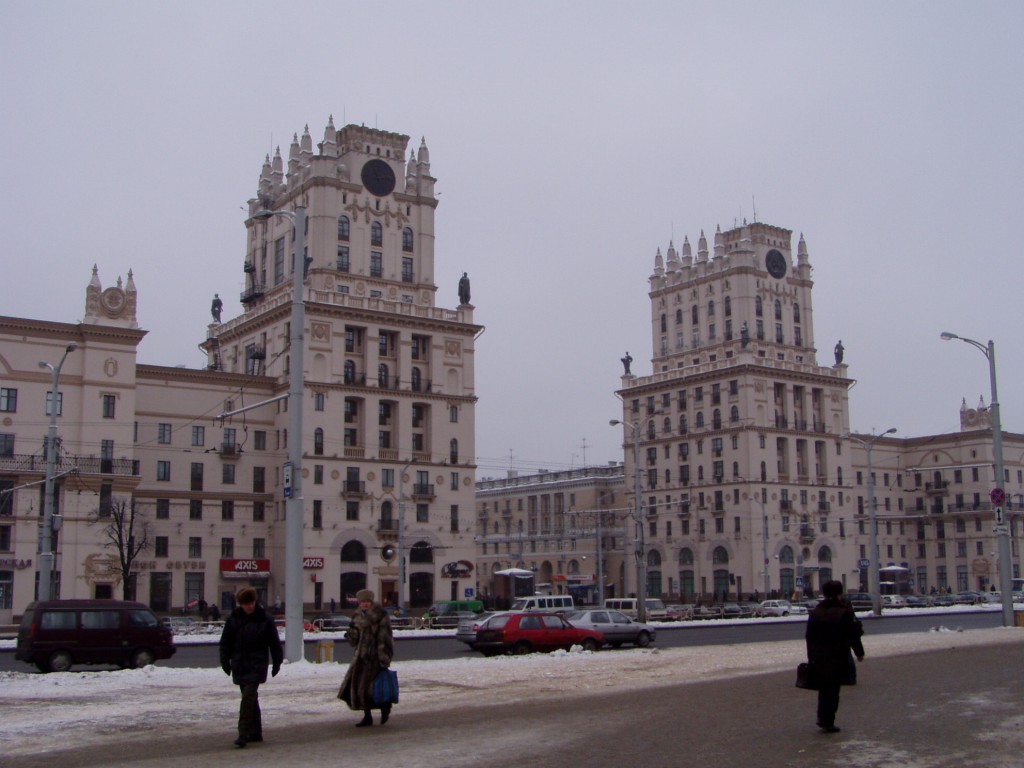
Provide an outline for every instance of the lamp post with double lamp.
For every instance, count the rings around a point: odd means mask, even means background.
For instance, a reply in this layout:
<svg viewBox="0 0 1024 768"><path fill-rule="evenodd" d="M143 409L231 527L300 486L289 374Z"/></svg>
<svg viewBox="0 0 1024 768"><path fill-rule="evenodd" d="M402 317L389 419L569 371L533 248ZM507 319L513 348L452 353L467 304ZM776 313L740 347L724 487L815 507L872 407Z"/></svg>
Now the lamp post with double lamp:
<svg viewBox="0 0 1024 768"><path fill-rule="evenodd" d="M302 423L304 376L304 296L306 208L297 205L294 211L276 210L262 210L252 214L254 220L266 220L274 216L281 216L292 220L295 232L295 253L293 263L293 281L289 341L290 356L288 409L289 413L288 444L288 460L285 465L286 531L285 570L285 657L291 662L304 660L303 631L303 501L301 491L302 448L303 444Z"/></svg>
<svg viewBox="0 0 1024 768"><path fill-rule="evenodd" d="M47 467L44 496L44 512L41 544L40 549L40 569L38 587L38 600L53 599L53 573L55 556L53 542L54 509L56 500L54 487L57 456L57 421L59 397L59 378L62 366L70 353L77 349L77 343L71 342L66 347L65 352L56 366L46 362L38 362L39 367L48 369L53 373L50 394L50 419L46 444L47 458Z"/></svg>
<svg viewBox="0 0 1024 768"><path fill-rule="evenodd" d="M844 435L848 439L861 445L866 451L866 458L868 485L869 529L869 583L868 588L871 595L873 616L881 616L880 578L877 533L877 514L874 489L875 485L872 464L872 449L876 441L885 436L897 432L896 428L891 428L867 441L855 437L850 434Z"/></svg>
<svg viewBox="0 0 1024 768"><path fill-rule="evenodd" d="M614 426L623 425L632 430L633 440L634 482L634 514L635 531L634 550L637 587L636 591L637 607L637 620L642 623L646 621L646 606L647 588L645 574L645 547L643 523L641 509L640 441L642 430L648 424L653 421L653 416L641 423L630 423L615 419L609 421L609 425Z"/></svg>
<svg viewBox="0 0 1024 768"><path fill-rule="evenodd" d="M405 560L406 556L404 535L405 529L405 505L404 480L406 471L412 466L414 462L409 462L400 470L399 481L398 560L398 606L399 610L405 610L405 597L406 569Z"/></svg>
<svg viewBox="0 0 1024 768"><path fill-rule="evenodd" d="M983 353L988 360L991 392L990 406L992 418L993 448L995 467L995 486L991 497L995 503L997 490L1001 490L1004 482L1004 471L1000 412L997 391L997 382L994 343L990 339L987 344L949 332L941 332L940 337L944 340L959 340L971 345ZM995 519L994 530L998 538L999 566L1003 626L1013 626L1012 578L1009 528L1001 504L994 504Z"/></svg>

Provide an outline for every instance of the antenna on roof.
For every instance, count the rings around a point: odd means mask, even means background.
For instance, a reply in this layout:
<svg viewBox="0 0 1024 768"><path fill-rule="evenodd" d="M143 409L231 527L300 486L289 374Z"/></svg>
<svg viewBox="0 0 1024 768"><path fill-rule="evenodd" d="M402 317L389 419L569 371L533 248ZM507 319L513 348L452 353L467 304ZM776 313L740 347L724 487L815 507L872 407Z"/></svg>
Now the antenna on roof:
<svg viewBox="0 0 1024 768"><path fill-rule="evenodd" d="M752 214L753 218L752 219L752 223L757 223L756 202L754 195L752 193L752 207L753 209Z"/></svg>

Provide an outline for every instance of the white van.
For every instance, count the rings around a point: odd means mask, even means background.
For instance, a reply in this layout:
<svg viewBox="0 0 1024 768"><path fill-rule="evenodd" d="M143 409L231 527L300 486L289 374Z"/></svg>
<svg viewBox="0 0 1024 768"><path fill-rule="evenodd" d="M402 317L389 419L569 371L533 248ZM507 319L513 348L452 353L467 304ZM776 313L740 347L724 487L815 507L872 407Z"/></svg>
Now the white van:
<svg viewBox="0 0 1024 768"><path fill-rule="evenodd" d="M618 610L634 620L638 619L636 598L609 598L604 601L605 609ZM668 617L666 608L662 600L655 598L647 598L645 604L647 621L666 621Z"/></svg>
<svg viewBox="0 0 1024 768"><path fill-rule="evenodd" d="M576 611L573 597L569 595L551 595L547 596L537 595L536 596L522 597L516 599L511 606L511 611L540 611L566 613Z"/></svg>

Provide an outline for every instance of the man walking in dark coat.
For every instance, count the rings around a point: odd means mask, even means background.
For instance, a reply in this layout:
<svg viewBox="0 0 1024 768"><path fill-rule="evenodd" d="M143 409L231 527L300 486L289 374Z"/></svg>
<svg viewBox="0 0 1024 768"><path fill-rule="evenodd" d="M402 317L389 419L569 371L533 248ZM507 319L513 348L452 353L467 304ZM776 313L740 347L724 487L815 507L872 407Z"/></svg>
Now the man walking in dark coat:
<svg viewBox="0 0 1024 768"><path fill-rule="evenodd" d="M835 724L835 717L839 703L840 685L856 685L856 668L852 658L854 653L859 661L863 661L864 651L861 639L863 629L850 606L841 600L843 585L837 581L828 581L821 587L825 599L810 612L806 633L807 656L814 669L814 674L818 683L817 725L826 733L834 733L840 730Z"/></svg>
<svg viewBox="0 0 1024 768"><path fill-rule="evenodd" d="M272 663L272 675L277 676L284 658L277 629L271 616L258 602L255 588L245 587L236 594L237 606L226 621L219 645L221 667L241 689L241 700L238 724L238 736L234 743L238 748L245 747L248 742L262 742L262 726L258 695L259 685L267 680L268 663Z"/></svg>

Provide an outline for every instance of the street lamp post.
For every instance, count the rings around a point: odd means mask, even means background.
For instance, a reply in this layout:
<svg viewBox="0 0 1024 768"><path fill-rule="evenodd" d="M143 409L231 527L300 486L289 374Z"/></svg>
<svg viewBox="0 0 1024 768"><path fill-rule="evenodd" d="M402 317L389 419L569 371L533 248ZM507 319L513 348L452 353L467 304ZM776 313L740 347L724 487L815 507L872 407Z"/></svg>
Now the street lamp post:
<svg viewBox="0 0 1024 768"><path fill-rule="evenodd" d="M53 532L54 512L56 499L54 486L57 455L57 421L59 393L59 378L61 369L68 355L77 348L77 343L71 342L66 347L65 352L56 366L46 362L38 362L39 367L49 369L52 373L50 400L50 416L47 440L47 467L44 496L44 511L40 558L40 570L38 588L38 600L53 599L53 575L55 556L53 542Z"/></svg>
<svg viewBox="0 0 1024 768"><path fill-rule="evenodd" d="M991 393L990 407L992 416L993 448L995 467L995 488L1003 488L1004 472L1000 412L998 398L994 342L990 339L986 345L970 338L962 337L950 332L941 332L940 337L944 340L960 340L973 346L984 354L988 361ZM1011 554L1009 528L1001 504L994 508L995 516L994 531L998 536L999 566L1003 626L1013 626L1013 616Z"/></svg>
<svg viewBox="0 0 1024 768"><path fill-rule="evenodd" d="M304 660L303 629L303 498L301 492L302 447L303 443L302 426L304 375L304 295L306 208L298 204L293 211L262 210L252 215L255 220L266 220L273 216L282 216L292 220L295 232L295 253L293 265L293 284L289 340L290 355L288 407L289 411L288 460L286 467L290 467L291 484L285 487L286 501L285 600L285 642L286 658L291 662Z"/></svg>
<svg viewBox="0 0 1024 768"><path fill-rule="evenodd" d="M759 492L755 497L761 507L762 515L763 568L764 586L764 599L768 599L770 590L770 579L768 549L768 525L766 509L764 500Z"/></svg>
<svg viewBox="0 0 1024 768"><path fill-rule="evenodd" d="M635 509L634 513L635 531L634 549L637 589L637 619L641 622L646 622L646 587L644 553L645 544L641 505L640 445L641 432L644 427L653 420L653 416L642 423L629 423L614 419L609 422L611 426L625 425L632 430L633 438L634 480L634 491Z"/></svg>
<svg viewBox="0 0 1024 768"><path fill-rule="evenodd" d="M874 488L874 479L872 465L872 449L876 441L885 436L897 432L896 428L891 428L869 440L862 440L847 434L847 438L861 445L866 451L867 472L868 480L869 534L869 590L871 594L873 615L877 617L881 615L880 579L877 534L877 515Z"/></svg>
<svg viewBox="0 0 1024 768"><path fill-rule="evenodd" d="M399 478L399 511L398 552L399 572L398 577L399 581L398 588L398 609L405 610L405 593L406 571L405 559L406 555L404 534L405 526L405 508L404 477L406 472L414 462L409 462L402 468Z"/></svg>

